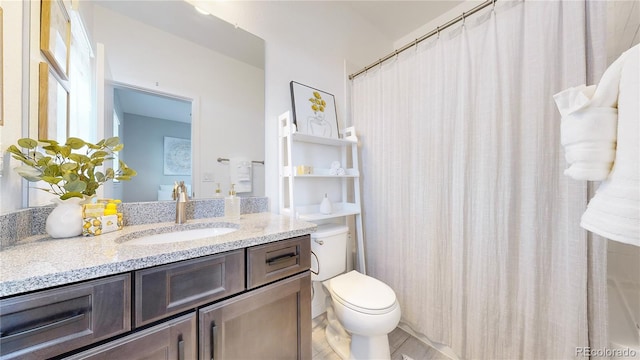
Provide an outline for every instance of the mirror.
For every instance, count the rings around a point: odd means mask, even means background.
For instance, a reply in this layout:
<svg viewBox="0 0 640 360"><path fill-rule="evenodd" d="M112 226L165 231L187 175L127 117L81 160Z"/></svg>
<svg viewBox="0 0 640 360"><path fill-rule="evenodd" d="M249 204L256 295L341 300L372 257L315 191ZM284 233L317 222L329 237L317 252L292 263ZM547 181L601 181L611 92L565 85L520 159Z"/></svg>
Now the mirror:
<svg viewBox="0 0 640 360"><path fill-rule="evenodd" d="M82 16L90 20L86 25L97 47L96 62L104 61L105 85L104 103L104 138L119 132L125 146L121 154L123 160L140 174L129 182L115 183L111 189L105 188L105 196L121 198L125 201L153 201L166 199L167 186L181 180L190 185L195 198L213 198L218 182L223 194L227 194L234 173L233 165L249 163L252 182L239 196L264 196L264 167L259 162L264 161L264 43L262 39L212 16L198 13L193 6L182 0L167 1L98 1L80 2ZM189 119L192 123L175 121L173 111ZM172 104L165 109L159 104ZM217 158L230 159L218 162ZM192 150L189 158L189 142Z"/></svg>

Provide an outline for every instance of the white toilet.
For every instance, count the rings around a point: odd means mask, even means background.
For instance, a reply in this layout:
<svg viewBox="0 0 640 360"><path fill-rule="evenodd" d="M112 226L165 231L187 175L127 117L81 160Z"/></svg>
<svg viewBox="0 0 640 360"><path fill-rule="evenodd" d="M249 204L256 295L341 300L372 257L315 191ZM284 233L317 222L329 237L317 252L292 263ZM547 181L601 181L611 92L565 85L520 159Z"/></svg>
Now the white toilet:
<svg viewBox="0 0 640 360"><path fill-rule="evenodd" d="M312 274L312 281L323 281L323 286L328 292L331 299L327 301L327 316L328 324L325 332L328 343L341 358L362 360L379 359L390 359L388 335L398 324L402 314L394 292L389 286L378 280L355 271L343 273L346 269L347 243L348 228L344 225L327 224L318 226L318 230L311 234L313 252L317 258L317 264L312 264L312 270L318 270L318 275Z"/></svg>

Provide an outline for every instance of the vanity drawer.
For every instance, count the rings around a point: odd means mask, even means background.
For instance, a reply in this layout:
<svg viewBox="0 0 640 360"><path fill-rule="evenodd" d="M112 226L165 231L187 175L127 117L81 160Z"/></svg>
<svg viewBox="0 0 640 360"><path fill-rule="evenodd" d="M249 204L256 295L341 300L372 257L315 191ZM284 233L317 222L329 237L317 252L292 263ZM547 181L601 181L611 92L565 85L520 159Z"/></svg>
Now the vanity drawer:
<svg viewBox="0 0 640 360"><path fill-rule="evenodd" d="M128 273L75 285L71 285L21 296L0 300L0 359L42 359L52 357L66 352L127 331L131 330L130 304L131 294L131 279Z"/></svg>
<svg viewBox="0 0 640 360"><path fill-rule="evenodd" d="M311 252L310 247L310 235L303 236L290 239L253 247L247 249L247 286L249 289L266 284L309 269Z"/></svg>
<svg viewBox="0 0 640 360"><path fill-rule="evenodd" d="M192 308L239 292L244 290L244 249L233 251L151 268L137 271L135 273L135 325L138 327L166 317Z"/></svg>

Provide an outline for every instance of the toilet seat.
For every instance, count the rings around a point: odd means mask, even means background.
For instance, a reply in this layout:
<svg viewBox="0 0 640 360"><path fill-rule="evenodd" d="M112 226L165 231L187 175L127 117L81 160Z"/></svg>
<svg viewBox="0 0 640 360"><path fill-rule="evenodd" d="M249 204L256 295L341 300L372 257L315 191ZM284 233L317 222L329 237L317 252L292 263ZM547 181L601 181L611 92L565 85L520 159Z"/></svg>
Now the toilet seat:
<svg viewBox="0 0 640 360"><path fill-rule="evenodd" d="M362 274L354 270L334 278L330 280L331 291L334 295L334 299L352 310L362 313L374 315L378 315L388 313L398 306L395 293L388 285L374 278Z"/></svg>

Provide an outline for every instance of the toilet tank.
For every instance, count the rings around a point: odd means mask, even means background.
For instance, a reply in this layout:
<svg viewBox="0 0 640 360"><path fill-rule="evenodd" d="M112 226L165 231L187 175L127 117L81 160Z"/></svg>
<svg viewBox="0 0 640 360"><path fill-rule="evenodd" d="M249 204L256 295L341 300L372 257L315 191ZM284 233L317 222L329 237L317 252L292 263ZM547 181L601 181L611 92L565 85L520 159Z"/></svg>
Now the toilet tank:
<svg viewBox="0 0 640 360"><path fill-rule="evenodd" d="M324 224L318 226L317 232L311 233L311 247L312 253L311 270L318 271L317 275L313 273L311 277L312 281L323 281L343 273L346 269L347 239L348 227L344 225L334 224Z"/></svg>

